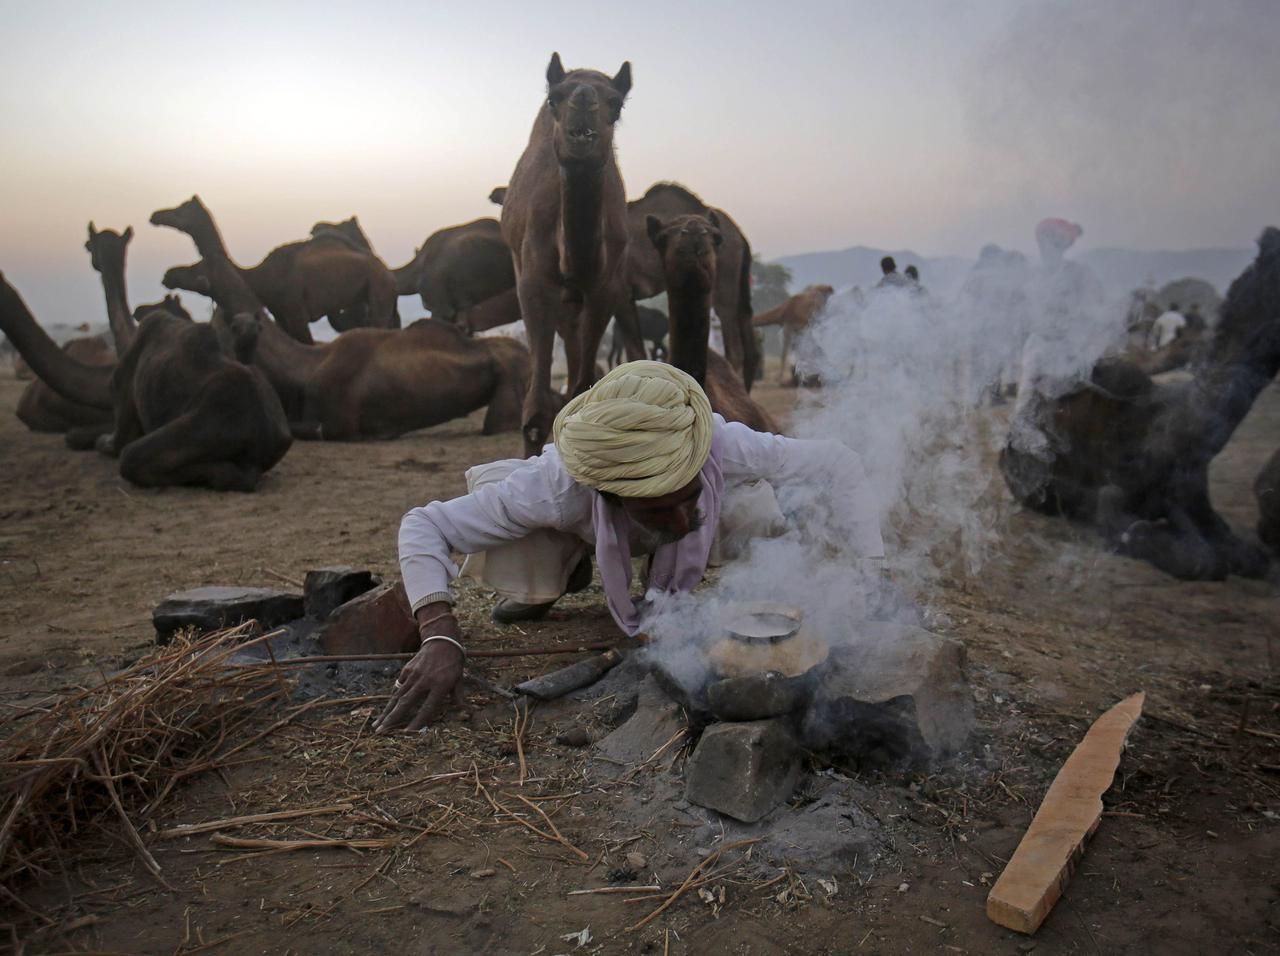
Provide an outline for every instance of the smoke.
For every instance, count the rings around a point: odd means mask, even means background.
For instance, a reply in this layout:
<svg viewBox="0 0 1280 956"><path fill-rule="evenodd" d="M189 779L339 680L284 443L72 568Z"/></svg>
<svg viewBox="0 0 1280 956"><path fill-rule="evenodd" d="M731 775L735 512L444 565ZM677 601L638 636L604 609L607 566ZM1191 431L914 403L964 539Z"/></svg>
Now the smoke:
<svg viewBox="0 0 1280 956"><path fill-rule="evenodd" d="M701 677L697 639L723 635L726 616L745 601L774 600L801 607L814 632L837 639L855 634L860 619L917 618L943 582L980 574L1000 543L1014 505L995 466L997 450L1009 439L1010 402L996 396L1002 387L1020 382L1019 402L1060 394L1086 377L1097 358L1124 338L1124 303L1106 300L1095 277L1071 260L1031 264L1019 256L988 246L958 295L943 301L917 286L883 286L864 295L838 295L802 338L797 349L802 372L820 377L822 386L803 394L790 431L795 437L837 440L860 455L866 475L832 475L833 480L778 488L778 501L790 522L782 538L754 540L742 558L726 566L714 585L696 594L661 599L646 624L666 667L694 685ZM862 561L841 546L856 534L857 499L880 518L887 553L883 561ZM1013 440L1034 444L1041 436L1013 434Z"/></svg>
<svg viewBox="0 0 1280 956"><path fill-rule="evenodd" d="M1093 236L1107 242L1149 242L1161 236L1186 236L1192 226L1201 240L1237 244L1276 216L1275 156L1280 147L1280 58L1274 54L1280 33L1280 6L1268 0L1227 0L1213 5L1183 0L1135 0L1121 4L1093 0L1056 0L1019 6L1005 28L975 58L960 82L967 98L966 120L984 163L974 180L985 184L978 207L1006 222L1014 215L1040 216L1047 201L1093 225Z"/></svg>

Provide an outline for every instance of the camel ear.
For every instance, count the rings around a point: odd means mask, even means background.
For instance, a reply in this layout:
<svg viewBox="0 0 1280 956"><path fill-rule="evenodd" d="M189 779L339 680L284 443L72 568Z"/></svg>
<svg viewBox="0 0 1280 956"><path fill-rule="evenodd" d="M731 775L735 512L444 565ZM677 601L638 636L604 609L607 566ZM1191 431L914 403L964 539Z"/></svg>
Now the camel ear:
<svg viewBox="0 0 1280 956"><path fill-rule="evenodd" d="M133 235L133 231L132 226L128 226L124 232L122 236L123 242L128 243L132 239Z"/></svg>
<svg viewBox="0 0 1280 956"><path fill-rule="evenodd" d="M657 248L662 249L664 245L663 230L663 224L656 216L650 215L646 215L646 231L651 241Z"/></svg>
<svg viewBox="0 0 1280 956"><path fill-rule="evenodd" d="M625 97L629 92L632 85L631 66L629 61L625 61L616 75L612 78L611 83L615 90Z"/></svg>
<svg viewBox="0 0 1280 956"><path fill-rule="evenodd" d="M720 220L714 210L708 210L706 217L709 223L716 229L721 229L722 225Z"/></svg>
<svg viewBox="0 0 1280 956"><path fill-rule="evenodd" d="M95 237L96 231L94 223L91 220L88 225L88 234L91 239Z"/></svg>
<svg viewBox="0 0 1280 956"><path fill-rule="evenodd" d="M558 52L553 52L550 62L547 69L546 78L550 87L554 87L560 83L565 79L566 73L562 65Z"/></svg>
<svg viewBox="0 0 1280 956"><path fill-rule="evenodd" d="M507 190L507 186L500 186L493 189L489 195L489 200L494 204L501 206L505 201Z"/></svg>

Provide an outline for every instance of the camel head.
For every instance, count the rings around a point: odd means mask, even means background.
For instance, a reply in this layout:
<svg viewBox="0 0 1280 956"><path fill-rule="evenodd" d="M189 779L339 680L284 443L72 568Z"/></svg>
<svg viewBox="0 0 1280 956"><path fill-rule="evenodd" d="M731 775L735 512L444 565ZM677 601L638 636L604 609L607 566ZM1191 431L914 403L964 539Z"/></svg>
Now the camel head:
<svg viewBox="0 0 1280 956"><path fill-rule="evenodd" d="M612 155L612 137L632 81L629 61L624 62L617 74L611 78L597 71L586 69L564 70L557 52L553 54L546 73L548 85L546 108L554 125L553 144L560 165L575 164L591 166L602 166Z"/></svg>
<svg viewBox="0 0 1280 956"><path fill-rule="evenodd" d="M179 296L175 295L167 295L159 302L140 305L135 308L133 312L134 319L139 322L152 313L163 313L188 320L192 320L191 316L184 307Z"/></svg>
<svg viewBox="0 0 1280 956"><path fill-rule="evenodd" d="M716 250L723 242L719 219L713 210L704 215L680 215L664 224L657 216L646 216L646 231L662 259L668 286L692 292L710 293L715 286L716 276Z"/></svg>
<svg viewBox="0 0 1280 956"><path fill-rule="evenodd" d="M212 286L206 263L202 260L198 263L182 266L172 267L166 271L162 279L162 285L168 289L176 289L193 292L206 296L212 296Z"/></svg>
<svg viewBox="0 0 1280 956"><path fill-rule="evenodd" d="M97 231L91 221L88 225L88 239L84 247L90 253L92 267L101 274L106 270L112 270L123 276L126 248L133 235L132 227L127 227L123 234L108 230Z"/></svg>
<svg viewBox="0 0 1280 956"><path fill-rule="evenodd" d="M173 208L157 210L150 217L150 223L157 226L166 226L188 233L205 225L212 220L210 215L197 194L193 195L190 199Z"/></svg>

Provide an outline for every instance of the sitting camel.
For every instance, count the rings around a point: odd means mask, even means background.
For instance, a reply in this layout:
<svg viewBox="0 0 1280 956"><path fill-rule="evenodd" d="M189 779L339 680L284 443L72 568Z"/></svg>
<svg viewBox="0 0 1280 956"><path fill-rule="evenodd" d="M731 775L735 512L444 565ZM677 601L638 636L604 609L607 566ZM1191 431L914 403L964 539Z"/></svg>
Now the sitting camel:
<svg viewBox="0 0 1280 956"><path fill-rule="evenodd" d="M1258 505L1259 517L1257 532L1260 540L1280 556L1280 450L1277 450L1270 458L1255 480L1254 490Z"/></svg>
<svg viewBox="0 0 1280 956"><path fill-rule="evenodd" d="M383 263L372 253L351 248L349 244L325 239L284 244L269 253L257 266L240 269L249 287L287 332L301 342L311 343L310 323L326 316L367 317L368 324L376 327L398 328L395 281ZM150 220L153 225L172 227L193 237L201 257L229 256L214 220L197 195L175 208L155 211Z"/></svg>
<svg viewBox="0 0 1280 956"><path fill-rule="evenodd" d="M279 394L296 439L349 441L392 437L455 419L487 406L484 434L513 430L520 426L520 409L527 383L529 356L524 345L505 337L471 338L452 326L433 320L420 320L403 329L354 329L327 343L307 345L295 341L266 316L236 270L223 258L168 270L164 285L210 295L218 305L214 324L236 342Z"/></svg>
<svg viewBox="0 0 1280 956"><path fill-rule="evenodd" d="M751 399L741 378L724 357L709 348L711 309L716 287L718 260L715 249L723 240L717 213L710 211L705 215L682 215L665 223L653 215L647 217L646 229L649 240L661 258L668 298L671 345L670 362L690 375L704 387L713 409L727 420L740 422L758 431L776 433L780 430L767 412Z"/></svg>
<svg viewBox="0 0 1280 956"><path fill-rule="evenodd" d="M666 342L668 331L668 320L666 314L659 310L650 307L637 305L635 310L642 342L651 343L645 357L657 361L665 361L668 353ZM612 368L621 363L626 347L625 334L621 325L615 317L613 332L607 364Z"/></svg>
<svg viewBox="0 0 1280 956"><path fill-rule="evenodd" d="M625 62L614 77L588 69L565 70L557 53L553 54L546 72L547 96L538 112L527 145L512 174L502 206L501 233L513 256L519 302L532 350L532 375L524 403L522 428L526 455L538 455L549 438L561 401L551 388L552 350L557 331L565 342L570 395L580 394L595 382L597 354L606 326L626 296L626 250L628 238L625 192L615 153L613 133L631 86L630 64Z"/></svg>
<svg viewBox="0 0 1280 956"><path fill-rule="evenodd" d="M66 356L39 326L16 291L0 275L0 324L41 378L67 397L95 407L114 409L114 432L98 441L101 451L119 457L120 475L140 486L205 485L218 490L253 491L261 475L281 459L292 442L278 398L262 376L221 351L213 328L159 310L142 318L131 344L115 368L82 364Z"/></svg>
<svg viewBox="0 0 1280 956"><path fill-rule="evenodd" d="M1123 360L1107 359L1095 364L1090 381L1052 401L1036 395L1015 415L1008 443L1000 455L1000 469L1016 500L1037 511L1092 522L1119 552L1144 559L1180 579L1216 579L1232 574L1256 577L1267 571L1267 553L1237 537L1210 503L1207 471L1259 394L1280 370L1280 230L1270 226L1261 234L1257 259L1233 282L1221 310L1221 318L1189 381L1158 384L1139 368Z"/></svg>
<svg viewBox="0 0 1280 956"><path fill-rule="evenodd" d="M755 315L752 321L754 327L781 325L783 332L782 351L780 361L779 384L800 384L794 367L788 367L788 360L793 339L797 336L813 321L821 315L835 290L829 285L810 285L778 306L763 313Z"/></svg>

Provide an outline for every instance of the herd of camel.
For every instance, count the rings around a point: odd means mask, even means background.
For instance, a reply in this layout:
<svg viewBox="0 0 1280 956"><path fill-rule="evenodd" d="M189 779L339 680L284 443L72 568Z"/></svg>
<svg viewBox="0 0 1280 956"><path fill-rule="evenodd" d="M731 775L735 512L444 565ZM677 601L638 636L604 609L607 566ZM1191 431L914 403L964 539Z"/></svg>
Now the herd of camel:
<svg viewBox="0 0 1280 956"><path fill-rule="evenodd" d="M249 492L297 439L350 440L392 437L485 409L485 433L520 429L527 456L541 451L564 397L551 387L552 349L559 334L568 363L568 396L589 388L599 374L596 358L607 325L616 318L615 352L645 358L646 320L636 301L667 292L670 341L665 358L702 382L717 412L762 431L777 431L776 423L748 394L762 363L754 328L775 323L784 329L784 345L820 313L834 290L815 285L767 313L753 315L750 291L751 248L735 221L678 184L661 182L628 203L612 137L632 81L629 62L613 76L589 69L566 70L554 53L546 71L546 95L510 181L490 194L502 215L439 230L401 268L387 268L355 220L315 224L308 239L279 247L250 269L233 262L209 211L198 197L152 214L150 223L187 233L201 258L164 274L164 287L206 295L216 304L211 322L194 323L176 296L130 310L125 285L125 255L133 231L89 230L87 249L103 284L113 348L94 338L57 347L0 275L0 325L37 376L19 401L18 416L32 429L66 432L68 445L116 456L125 479L143 486L189 484ZM1048 460L1005 449L1000 467L1015 497L1030 507L1095 524L1113 546L1186 578L1265 573L1266 552L1237 538L1208 501L1207 466L1280 366L1280 231L1267 229L1257 259L1230 288L1215 335L1189 384L1157 384L1139 367L1116 359L1098 363L1091 379L1065 396L1028 406L1054 447ZM1262 541L1280 549L1280 459L1278 452L1258 481ZM419 295L432 316L401 329L396 306L400 295ZM508 337L473 335L523 319L529 346ZM325 316L340 334L331 343L315 344L308 326ZM713 313L722 321L723 354L708 347Z"/></svg>

